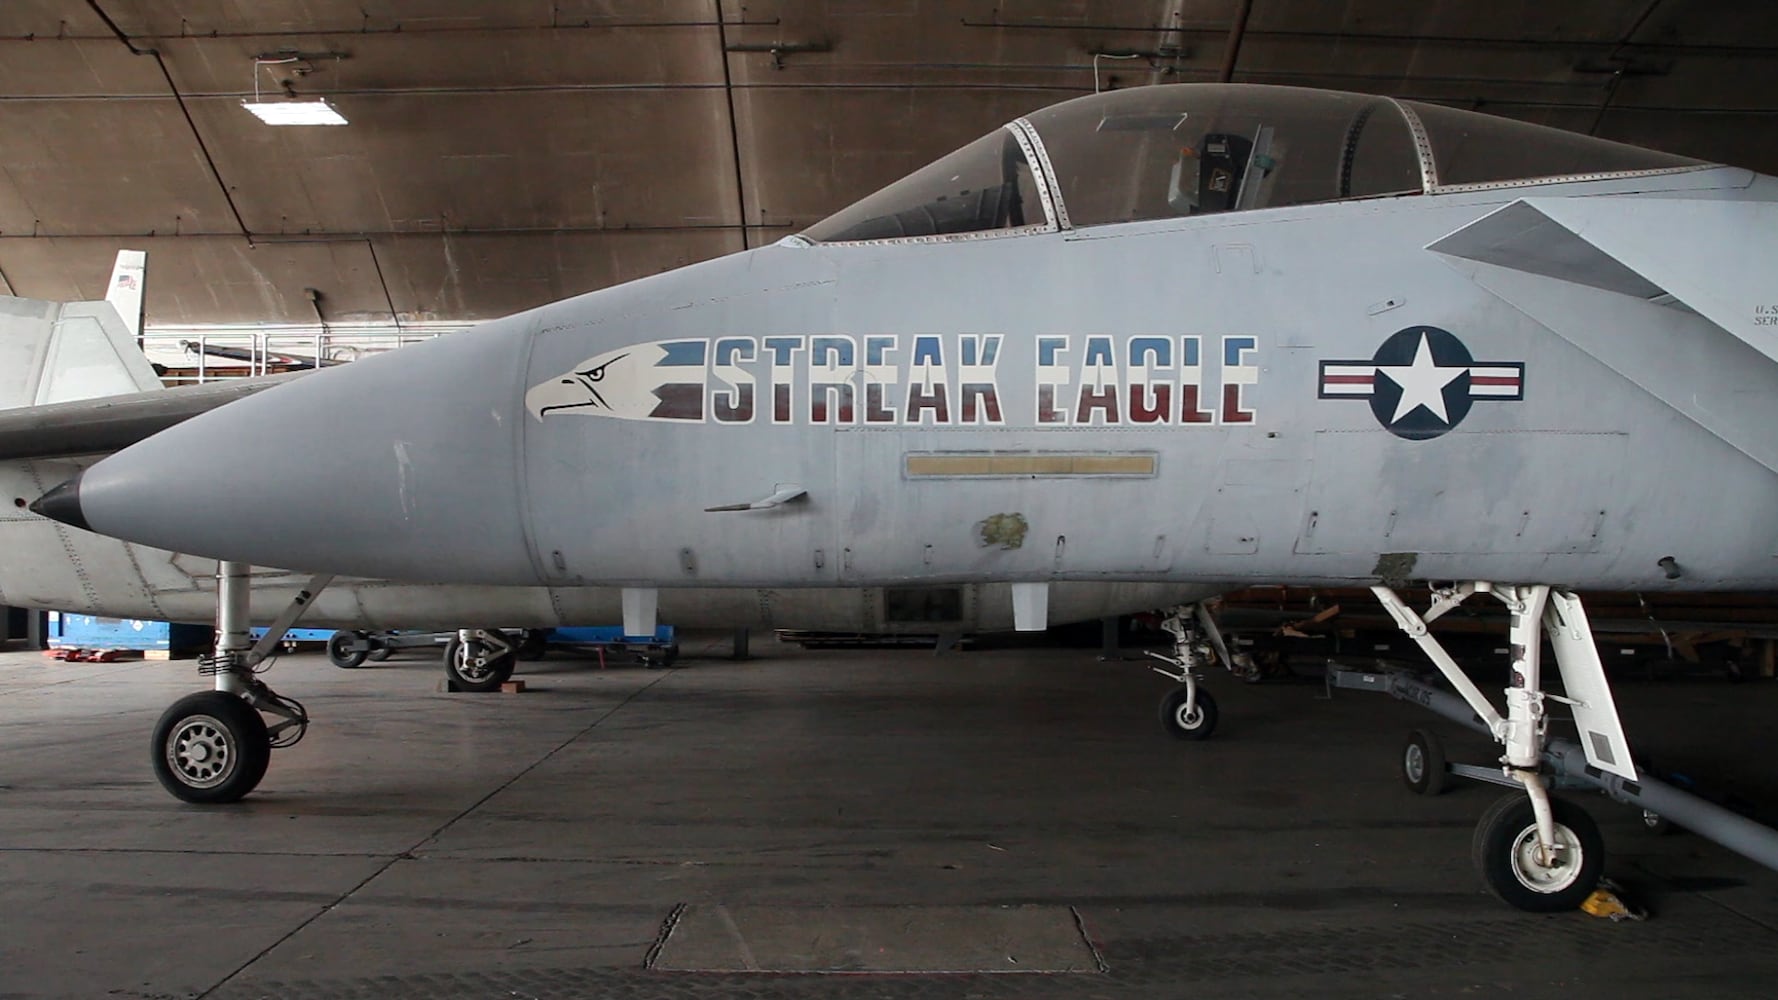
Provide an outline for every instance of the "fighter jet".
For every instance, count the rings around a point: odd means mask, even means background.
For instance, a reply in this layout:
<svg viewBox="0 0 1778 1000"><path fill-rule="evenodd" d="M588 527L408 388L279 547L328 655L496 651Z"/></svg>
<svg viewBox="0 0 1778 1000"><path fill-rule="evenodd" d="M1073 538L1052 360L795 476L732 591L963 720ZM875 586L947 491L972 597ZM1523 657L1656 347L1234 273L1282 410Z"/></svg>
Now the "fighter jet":
<svg viewBox="0 0 1778 1000"><path fill-rule="evenodd" d="M1635 802L1657 784L1636 771L1575 587L1653 591L1778 587L1777 300L1767 287L1778 225L1778 180L1738 169L1413 101L1277 87L1182 84L1094 94L1028 114L778 244L540 307L451 337L310 375L201 414L104 459L34 503L36 512L91 531L223 560L218 689L179 701L157 727L156 767L173 794L200 801L239 798L265 773L263 708L279 702L253 677L245 636L247 564L426 583L621 589L627 630L643 630L666 599L743 588L867 593L873 612L951 615L972 586L1024 628L1042 627L1064 587L1169 584L1208 594L1246 583L1370 585L1503 748L1501 779L1521 790L1485 816L1476 838L1482 876L1504 900L1527 909L1572 908L1596 882L1604 848L1586 812L1548 792L1557 771ZM1500 712L1443 649L1426 623L1476 594L1504 601L1512 615L1512 680ZM1181 735L1207 732L1215 711L1195 672L1205 650L1224 645L1202 608L1183 602L1167 617L1177 689L1164 704ZM1554 647L1580 744L1556 742L1539 660L1545 636ZM1433 592L1424 615L1396 593L1411 584ZM1771 844L1740 849L1777 865Z"/></svg>
<svg viewBox="0 0 1778 1000"><path fill-rule="evenodd" d="M228 380L176 389L165 388L136 344L147 261L141 250L121 252L104 301L66 303L0 296L0 495L13 501L0 507L0 604L127 618L195 622L214 619L217 588L217 561L80 531L28 512L27 502L104 455L204 412L291 380L283 375ZM493 690L512 674L517 631L616 621L623 615L620 588L408 583L342 576L304 607L303 624L351 631L397 629L459 630L459 642L447 646L444 667L449 682L463 691ZM693 626L772 628L781 621L826 630L932 634L1006 630L1013 626L1007 583L986 582L955 587L955 601L941 608L892 594L885 612L882 594L857 588L805 589L718 588L667 592L660 608L667 620ZM1161 605L1191 597L1202 588L1148 580L1130 585L1073 583L1057 593L1053 610L1061 620L1087 620L1140 604ZM255 604L283 607L305 588L307 574L260 567L250 574ZM346 633L335 637L347 652L340 658L363 657L370 647ZM461 629L464 622L502 626Z"/></svg>

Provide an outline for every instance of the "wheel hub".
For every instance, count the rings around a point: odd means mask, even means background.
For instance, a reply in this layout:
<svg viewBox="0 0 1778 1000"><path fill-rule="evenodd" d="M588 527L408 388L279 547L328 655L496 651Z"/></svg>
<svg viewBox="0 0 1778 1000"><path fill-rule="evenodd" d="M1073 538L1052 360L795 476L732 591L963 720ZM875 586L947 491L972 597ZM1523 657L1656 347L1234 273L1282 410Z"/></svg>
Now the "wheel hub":
<svg viewBox="0 0 1778 1000"><path fill-rule="evenodd" d="M458 659L458 672L464 679L474 682L480 682L486 680L493 675L490 659L480 647L473 649L466 645L460 648Z"/></svg>
<svg viewBox="0 0 1778 1000"><path fill-rule="evenodd" d="M186 720L173 732L166 746L167 759L173 771L188 785L201 788L217 785L227 778L234 766L235 755L230 736L225 726L218 720L209 716L195 716Z"/></svg>
<svg viewBox="0 0 1778 1000"><path fill-rule="evenodd" d="M1175 716L1178 725L1184 729L1195 729L1201 724L1203 717L1202 710L1194 706L1189 706L1182 703L1176 711Z"/></svg>
<svg viewBox="0 0 1778 1000"><path fill-rule="evenodd" d="M1534 823L1519 834L1513 845L1511 854L1513 874L1527 888L1540 893L1553 893L1561 891L1574 883L1581 873L1583 858L1582 848L1576 835L1566 826L1557 823L1554 829L1554 856L1550 859L1539 841L1537 827Z"/></svg>
<svg viewBox="0 0 1778 1000"><path fill-rule="evenodd" d="M1425 756L1421 747L1414 743L1406 748L1404 758L1404 770L1409 781L1417 784L1422 781L1425 773Z"/></svg>

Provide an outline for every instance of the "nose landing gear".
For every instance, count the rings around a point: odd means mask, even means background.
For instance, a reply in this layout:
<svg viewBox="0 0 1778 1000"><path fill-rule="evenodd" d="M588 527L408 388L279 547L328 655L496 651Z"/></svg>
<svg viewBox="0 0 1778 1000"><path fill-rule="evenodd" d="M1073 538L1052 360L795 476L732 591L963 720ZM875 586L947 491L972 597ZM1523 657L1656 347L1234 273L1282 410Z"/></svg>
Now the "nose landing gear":
<svg viewBox="0 0 1778 1000"><path fill-rule="evenodd" d="M200 673L215 677L215 690L194 693L175 702L159 719L153 733L151 759L157 779L174 796L191 803L214 804L238 801L257 787L268 767L272 750L293 745L305 735L310 718L301 703L273 692L254 671L332 578L325 575L313 577L255 645L249 636L250 566L225 561L218 566L218 639L214 653L200 660ZM277 720L268 725L265 715Z"/></svg>
<svg viewBox="0 0 1778 1000"><path fill-rule="evenodd" d="M1208 608L1201 603L1172 607L1160 627L1174 639L1170 655L1147 650L1147 655L1161 662L1150 665L1152 670L1180 684L1163 697L1159 713L1162 726L1169 733L1180 740L1204 740L1212 736L1219 718L1215 699L1199 685L1203 675L1196 669L1199 664L1220 661L1238 677L1250 680L1257 675L1257 668L1247 654L1231 654L1222 634Z"/></svg>

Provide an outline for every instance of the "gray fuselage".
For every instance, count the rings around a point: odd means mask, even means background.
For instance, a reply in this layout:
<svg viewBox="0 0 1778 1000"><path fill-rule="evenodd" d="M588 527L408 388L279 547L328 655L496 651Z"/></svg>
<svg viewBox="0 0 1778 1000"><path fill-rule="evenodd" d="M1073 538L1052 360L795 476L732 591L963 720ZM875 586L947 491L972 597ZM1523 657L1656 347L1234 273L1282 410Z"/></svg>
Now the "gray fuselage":
<svg viewBox="0 0 1778 1000"><path fill-rule="evenodd" d="M1770 201L1774 181L1727 168L1644 177L1382 198L977 239L810 246L793 240L541 307L442 340L313 375L202 415L102 461L84 476L80 500L93 529L164 548L287 568L423 582L547 586L866 588L950 582L1077 581L1354 583L1411 579L1539 580L1599 588L1766 588L1778 583L1778 494L1771 471L1556 328L1587 323L1587 296L1612 296L1614 323L1675 354L1738 365L1745 390L1771 396L1777 369L1689 310L1573 284L1576 305L1562 323L1541 323L1427 246L1520 199L1547 196ZM709 511L768 498L788 484L802 495L766 509Z"/></svg>

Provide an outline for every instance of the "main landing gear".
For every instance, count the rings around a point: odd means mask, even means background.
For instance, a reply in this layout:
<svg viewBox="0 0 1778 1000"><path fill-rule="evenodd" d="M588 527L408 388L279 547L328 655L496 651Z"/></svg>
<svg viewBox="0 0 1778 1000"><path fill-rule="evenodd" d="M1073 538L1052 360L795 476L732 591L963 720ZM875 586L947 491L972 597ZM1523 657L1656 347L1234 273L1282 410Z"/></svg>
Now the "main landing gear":
<svg viewBox="0 0 1778 1000"><path fill-rule="evenodd" d="M1163 728L1176 738L1183 740L1205 740L1214 732L1218 718L1217 704L1211 694L1200 686L1202 676L1197 670L1198 665L1219 660L1239 677L1249 678L1257 674L1256 668L1248 654L1231 654L1222 634L1208 608L1201 603L1171 607L1160 627L1174 639L1171 655L1148 651L1162 665L1151 665L1152 670L1180 684L1162 699L1159 716Z"/></svg>
<svg viewBox="0 0 1778 1000"><path fill-rule="evenodd" d="M445 646L443 660L448 681L454 690L473 692L497 691L512 676L517 661L526 650L523 638L516 639L500 629L461 629Z"/></svg>
<svg viewBox="0 0 1778 1000"><path fill-rule="evenodd" d="M254 671L332 578L325 575L313 577L255 645L249 636L250 566L225 561L218 566L218 635L215 653L200 659L200 673L215 677L215 689L180 698L159 719L153 733L152 760L157 779L172 795L192 803L236 802L255 788L267 770L272 750L296 744L306 732L310 717L298 701L274 693Z"/></svg>
<svg viewBox="0 0 1778 1000"><path fill-rule="evenodd" d="M1436 665L1477 720L1505 749L1498 783L1520 787L1485 811L1472 840L1472 858L1483 881L1504 902L1526 911L1551 912L1576 908L1594 892L1603 869L1604 847L1598 827L1583 808L1549 794L1551 780L1564 777L1550 762L1546 700L1569 705L1581 737L1579 748L1591 773L1613 775L1634 786L1637 776L1584 610L1576 595L1544 585L1518 586L1475 582L1434 589L1429 610L1421 617L1387 587L1371 588L1399 626ZM1491 594L1510 611L1511 676L1505 694L1507 713L1502 717L1426 627L1476 593ZM1417 731L1404 750L1403 777L1416 792L1435 793L1448 767L1437 739ZM1546 636L1555 653L1566 697L1544 693L1541 682L1541 648ZM1415 698L1438 709L1430 698Z"/></svg>

